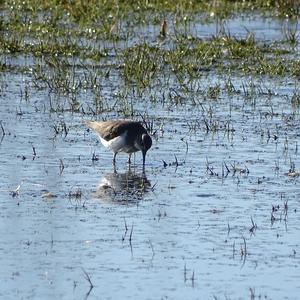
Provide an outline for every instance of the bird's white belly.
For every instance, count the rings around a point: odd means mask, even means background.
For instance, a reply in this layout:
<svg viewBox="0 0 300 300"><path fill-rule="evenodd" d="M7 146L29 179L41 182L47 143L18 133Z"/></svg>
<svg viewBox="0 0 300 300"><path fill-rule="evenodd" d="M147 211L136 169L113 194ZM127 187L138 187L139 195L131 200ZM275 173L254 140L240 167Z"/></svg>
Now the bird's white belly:
<svg viewBox="0 0 300 300"><path fill-rule="evenodd" d="M129 153L134 152L137 150L133 148L132 147L127 145L126 140L127 130L126 132L119 136L115 138L108 141L100 137L101 143L107 148L114 152L114 153L123 152Z"/></svg>

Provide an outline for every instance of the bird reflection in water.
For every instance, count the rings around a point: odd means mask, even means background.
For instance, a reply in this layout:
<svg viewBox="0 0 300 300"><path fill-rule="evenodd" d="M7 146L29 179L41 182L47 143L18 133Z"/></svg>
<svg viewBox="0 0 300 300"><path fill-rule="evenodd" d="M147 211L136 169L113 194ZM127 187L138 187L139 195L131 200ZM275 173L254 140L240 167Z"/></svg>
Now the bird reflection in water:
<svg viewBox="0 0 300 300"><path fill-rule="evenodd" d="M109 201L118 203L123 204L134 204L143 199L144 194L151 189L151 184L147 179L145 173L137 174L130 169L124 173L118 173L116 170L112 173L105 175L98 184L96 192L94 193L94 197L100 199L104 201Z"/></svg>

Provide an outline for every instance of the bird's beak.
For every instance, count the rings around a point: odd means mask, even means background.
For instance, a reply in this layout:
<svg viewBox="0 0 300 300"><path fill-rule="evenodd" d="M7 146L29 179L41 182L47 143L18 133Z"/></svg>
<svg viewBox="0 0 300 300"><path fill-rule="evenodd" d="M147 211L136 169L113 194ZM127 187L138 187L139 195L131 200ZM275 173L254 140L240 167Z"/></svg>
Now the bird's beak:
<svg viewBox="0 0 300 300"><path fill-rule="evenodd" d="M143 168L145 168L145 164L146 152L148 151L142 151L143 159Z"/></svg>

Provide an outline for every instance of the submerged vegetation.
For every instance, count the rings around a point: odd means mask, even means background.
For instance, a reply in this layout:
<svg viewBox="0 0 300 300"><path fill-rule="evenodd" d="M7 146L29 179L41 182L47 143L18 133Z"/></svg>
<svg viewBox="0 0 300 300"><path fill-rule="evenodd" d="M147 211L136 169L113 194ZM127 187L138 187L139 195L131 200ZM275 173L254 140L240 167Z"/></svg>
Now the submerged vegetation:
<svg viewBox="0 0 300 300"><path fill-rule="evenodd" d="M239 14L246 14L254 11L256 15L262 14L270 17L298 19L300 1L229 1L225 0L215 1L146 1L37 1L31 0L17 1L5 1L0 4L0 10L2 17L0 24L0 72L14 71L29 74L33 77L34 85L40 88L47 88L52 92L68 95L69 109L82 112L86 106L80 99L82 91L89 91L93 99L99 99L88 105L93 114L116 108L106 106L101 100L101 83L112 75L119 78L126 87L121 93L128 94L128 87L143 89L153 86L166 86L168 90L175 81L179 87L177 93L190 91L201 78L210 74L225 74L235 76L290 76L297 78L300 74L300 63L297 51L298 40L297 26L287 26L283 22L282 33L282 40L273 42L256 39L254 34L246 29L244 36L233 36L226 27L226 19ZM203 38L194 27L194 24L214 23L216 27L216 34ZM31 62L24 65L14 63L8 58L23 58ZM216 93L213 85L207 92L208 98L217 98L221 90ZM64 104L54 109L51 101L51 110L64 110ZM159 29L163 21L164 27ZM127 108L126 115L131 110Z"/></svg>

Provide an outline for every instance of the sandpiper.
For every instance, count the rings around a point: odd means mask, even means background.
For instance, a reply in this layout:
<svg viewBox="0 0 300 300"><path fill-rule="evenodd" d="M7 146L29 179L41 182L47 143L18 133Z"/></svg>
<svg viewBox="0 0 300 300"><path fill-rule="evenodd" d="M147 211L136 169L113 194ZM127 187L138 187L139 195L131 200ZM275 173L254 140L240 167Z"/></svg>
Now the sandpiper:
<svg viewBox="0 0 300 300"><path fill-rule="evenodd" d="M103 145L114 152L113 160L113 164L115 165L116 157L117 153L122 152L128 153L129 157L128 162L130 163L131 154L138 151L142 151L143 159L143 169L145 165L145 159L147 151L151 148L152 144L152 140L147 131L141 124L142 123L128 120L111 120L109 121L98 122L96 121L84 121L85 124L90 128L94 130L99 137Z"/></svg>

